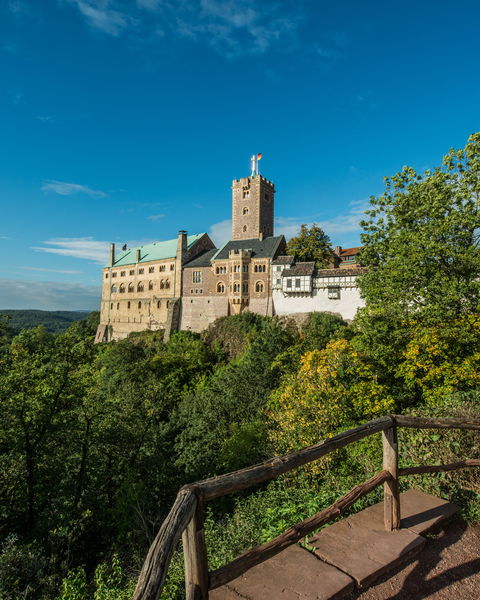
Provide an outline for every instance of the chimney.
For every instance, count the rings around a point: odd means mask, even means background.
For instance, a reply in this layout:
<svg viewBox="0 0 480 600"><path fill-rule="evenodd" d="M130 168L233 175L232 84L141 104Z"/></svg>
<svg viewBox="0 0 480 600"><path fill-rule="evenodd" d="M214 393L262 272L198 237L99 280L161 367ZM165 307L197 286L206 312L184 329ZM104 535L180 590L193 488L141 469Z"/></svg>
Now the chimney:
<svg viewBox="0 0 480 600"><path fill-rule="evenodd" d="M136 251L136 261L137 263L140 262L141 258L141 252L140 248L137 248Z"/></svg>
<svg viewBox="0 0 480 600"><path fill-rule="evenodd" d="M177 247L175 263L175 280L174 289L175 297L179 298L182 294L183 268L183 264L187 261L187 253L188 249L187 242L187 232L184 230L179 230L178 235Z"/></svg>
<svg viewBox="0 0 480 600"><path fill-rule="evenodd" d="M341 256L340 255L342 251L342 247L340 246L336 246L334 251L337 256Z"/></svg>
<svg viewBox="0 0 480 600"><path fill-rule="evenodd" d="M110 264L111 268L114 264L115 262L115 243L111 243L110 246Z"/></svg>

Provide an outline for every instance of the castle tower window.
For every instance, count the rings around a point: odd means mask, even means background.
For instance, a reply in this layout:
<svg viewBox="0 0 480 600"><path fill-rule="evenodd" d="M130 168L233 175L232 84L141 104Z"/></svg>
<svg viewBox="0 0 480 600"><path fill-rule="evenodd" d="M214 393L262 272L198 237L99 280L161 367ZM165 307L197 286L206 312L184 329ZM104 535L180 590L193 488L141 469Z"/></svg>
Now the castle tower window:
<svg viewBox="0 0 480 600"><path fill-rule="evenodd" d="M246 232L247 231L247 227L245 224L243 227L243 232Z"/></svg>
<svg viewBox="0 0 480 600"><path fill-rule="evenodd" d="M244 283L242 286L242 289L243 293L248 293L248 283Z"/></svg>
<svg viewBox="0 0 480 600"><path fill-rule="evenodd" d="M117 291L117 287L114 283L111 287L111 293L116 293Z"/></svg>
<svg viewBox="0 0 480 600"><path fill-rule="evenodd" d="M127 309L130 309L131 307L131 303L129 300L127 304Z"/></svg>
<svg viewBox="0 0 480 600"><path fill-rule="evenodd" d="M243 215L245 215L249 214L249 209L248 207L244 207L243 210Z"/></svg>
<svg viewBox="0 0 480 600"><path fill-rule="evenodd" d="M250 194L250 191L248 190L244 190L243 193L243 198L248 198ZM244 214L246 214L245 212Z"/></svg>
<svg viewBox="0 0 480 600"><path fill-rule="evenodd" d="M157 301L157 309L160 309L161 307L161 301Z"/></svg>
<svg viewBox="0 0 480 600"><path fill-rule="evenodd" d="M119 287L119 293L125 293L126 287L125 289L125 285L123 282Z"/></svg>
<svg viewBox="0 0 480 600"><path fill-rule="evenodd" d="M225 291L225 287L222 281L217 284L217 293L224 293Z"/></svg>
<svg viewBox="0 0 480 600"><path fill-rule="evenodd" d="M109 276L107 272L105 275L105 279L108 279Z"/></svg>
<svg viewBox="0 0 480 600"><path fill-rule="evenodd" d="M149 281L148 286L148 288L150 291L154 289L154 283L153 281Z"/></svg>
<svg viewBox="0 0 480 600"><path fill-rule="evenodd" d="M139 282L137 286L137 292L143 292L144 290L144 284L143 282Z"/></svg>
<svg viewBox="0 0 480 600"><path fill-rule="evenodd" d="M233 292L235 293L240 291L240 284L236 283L233 286Z"/></svg>
<svg viewBox="0 0 480 600"><path fill-rule="evenodd" d="M142 305L141 301L139 301L138 304L138 309L140 309Z"/></svg>
<svg viewBox="0 0 480 600"><path fill-rule="evenodd" d="M134 285L133 283L129 283L128 286L128 293L133 293L134 291Z"/></svg>
<svg viewBox="0 0 480 600"><path fill-rule="evenodd" d="M259 281L257 283L256 281L255 290L257 292L262 292L264 291L264 287L263 282Z"/></svg>
<svg viewBox="0 0 480 600"><path fill-rule="evenodd" d="M154 266L150 266L148 270L149 273L153 273L155 269Z"/></svg>
<svg viewBox="0 0 480 600"><path fill-rule="evenodd" d="M202 272L200 271L193 271L193 280L192 278L193 283L201 283L202 281Z"/></svg>

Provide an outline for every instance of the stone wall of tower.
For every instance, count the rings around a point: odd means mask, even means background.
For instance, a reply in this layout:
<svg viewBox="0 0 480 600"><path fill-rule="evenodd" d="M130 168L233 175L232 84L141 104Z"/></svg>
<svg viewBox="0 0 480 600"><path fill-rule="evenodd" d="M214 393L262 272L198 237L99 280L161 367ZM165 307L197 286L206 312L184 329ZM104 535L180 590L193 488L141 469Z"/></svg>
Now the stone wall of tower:
<svg viewBox="0 0 480 600"><path fill-rule="evenodd" d="M261 239L273 236L274 226L274 199L275 189L274 184L263 177L259 175L254 177L249 177L233 180L232 189L232 240L255 239Z"/></svg>

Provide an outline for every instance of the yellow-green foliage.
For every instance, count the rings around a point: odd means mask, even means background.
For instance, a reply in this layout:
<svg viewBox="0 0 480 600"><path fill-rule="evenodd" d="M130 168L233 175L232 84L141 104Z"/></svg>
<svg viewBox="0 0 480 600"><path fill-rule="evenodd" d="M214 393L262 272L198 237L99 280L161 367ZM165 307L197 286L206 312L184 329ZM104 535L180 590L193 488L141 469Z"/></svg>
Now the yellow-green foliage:
<svg viewBox="0 0 480 600"><path fill-rule="evenodd" d="M419 385L422 390L424 399L431 403L435 403L446 395L459 391L465 391L477 388L480 383L480 315L475 313L469 313L452 322L447 322L439 326L424 328L417 326L414 330L413 336L404 353L405 359L401 365L399 371L409 383Z"/></svg>
<svg viewBox="0 0 480 600"><path fill-rule="evenodd" d="M386 387L378 383L373 369L351 345L346 339L340 339L329 342L324 350L315 350L307 352L302 356L299 370L292 375L287 375L280 386L272 395L271 418L276 426L272 435L278 451L283 452L318 442L321 438L329 435L339 428L358 420L367 420L387 413L393 409L394 402Z"/></svg>

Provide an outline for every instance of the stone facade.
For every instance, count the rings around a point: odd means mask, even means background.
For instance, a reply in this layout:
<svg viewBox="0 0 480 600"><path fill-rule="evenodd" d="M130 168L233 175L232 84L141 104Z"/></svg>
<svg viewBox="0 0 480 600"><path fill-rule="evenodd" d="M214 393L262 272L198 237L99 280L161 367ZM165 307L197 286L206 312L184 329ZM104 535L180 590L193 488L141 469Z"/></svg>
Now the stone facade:
<svg viewBox="0 0 480 600"><path fill-rule="evenodd" d="M100 324L96 338L97 342L127 337L131 332L146 330L165 330L165 340L176 329L201 331L219 317L241 313L246 310L265 316L284 315L316 311L336 313L348 320L353 318L357 309L363 305L355 279L363 271L358 266L357 256L359 248L344 249L337 247L332 255L331 268L318 271L313 263L296 263L294 257L285 255L286 242L284 236L273 236L275 187L273 183L253 171L252 176L232 181L232 240L217 250L207 234L188 236L182 229L176 239L156 243L133 249L123 248L118 257L112 244L109 266L104 267Z"/></svg>

